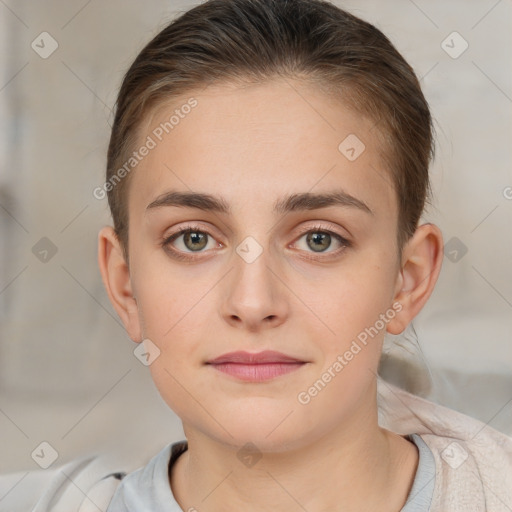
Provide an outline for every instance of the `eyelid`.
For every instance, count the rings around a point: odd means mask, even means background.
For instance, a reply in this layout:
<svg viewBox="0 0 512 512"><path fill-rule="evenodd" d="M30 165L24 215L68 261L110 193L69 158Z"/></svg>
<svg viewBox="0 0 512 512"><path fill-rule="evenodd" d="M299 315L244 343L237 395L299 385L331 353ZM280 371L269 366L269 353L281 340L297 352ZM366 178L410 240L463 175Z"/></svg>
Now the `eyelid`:
<svg viewBox="0 0 512 512"><path fill-rule="evenodd" d="M217 241L217 235L212 234L213 229L203 227L197 224L192 223L179 228L174 231L169 235L165 235L160 243L163 247L173 241L180 236L188 232L198 232L206 234L209 237L213 239L221 245L224 245Z"/></svg>
<svg viewBox="0 0 512 512"><path fill-rule="evenodd" d="M339 227L329 221L325 221L313 220L313 225L310 224L306 226L300 226L299 231L300 235L310 232L315 232L317 231L322 232L326 232L330 234L334 234L345 240L349 243L349 237L343 235L339 233Z"/></svg>
<svg viewBox="0 0 512 512"><path fill-rule="evenodd" d="M202 225L193 221L188 223L184 223L184 225L177 228L173 228L173 231L168 235L163 236L164 241L184 233L188 231L197 231L203 233L205 233L214 238L220 238L217 230L210 226L206 225Z"/></svg>

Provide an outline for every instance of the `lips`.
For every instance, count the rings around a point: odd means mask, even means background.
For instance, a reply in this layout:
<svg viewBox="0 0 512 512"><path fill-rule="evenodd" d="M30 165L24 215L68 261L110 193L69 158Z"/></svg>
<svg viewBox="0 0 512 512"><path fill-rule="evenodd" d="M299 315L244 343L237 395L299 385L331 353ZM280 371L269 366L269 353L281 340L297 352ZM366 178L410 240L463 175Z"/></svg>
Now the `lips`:
<svg viewBox="0 0 512 512"><path fill-rule="evenodd" d="M273 351L265 351L257 353L253 353L242 351L238 351L225 354L207 362L212 368L239 381L253 382L254 383L267 381L293 372L306 365L307 362L279 352Z"/></svg>
<svg viewBox="0 0 512 512"><path fill-rule="evenodd" d="M298 359L276 351L265 351L257 353L253 353L242 351L237 351L235 352L227 353L207 362L206 364L220 364L229 363L251 365L279 363L304 363L305 361Z"/></svg>
<svg viewBox="0 0 512 512"><path fill-rule="evenodd" d="M251 382L263 382L294 372L306 365L307 361L302 361L294 357L271 350L264 350L266 351L254 353L241 351L228 353L211 360L206 363L223 374L240 381Z"/></svg>

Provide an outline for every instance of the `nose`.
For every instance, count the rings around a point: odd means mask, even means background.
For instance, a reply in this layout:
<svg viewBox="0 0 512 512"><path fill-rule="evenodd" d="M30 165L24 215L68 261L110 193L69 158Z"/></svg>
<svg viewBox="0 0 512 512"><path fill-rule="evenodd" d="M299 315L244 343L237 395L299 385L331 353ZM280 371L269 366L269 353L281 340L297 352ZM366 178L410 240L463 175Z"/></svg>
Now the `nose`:
<svg viewBox="0 0 512 512"><path fill-rule="evenodd" d="M268 251L264 250L260 256L254 261L248 262L237 254L234 255L234 269L230 273L224 284L225 288L223 292L225 298L222 303L221 314L225 321L234 327L254 332L279 326L285 321L289 313L289 305L287 299L286 288L279 273L272 265L267 256Z"/></svg>

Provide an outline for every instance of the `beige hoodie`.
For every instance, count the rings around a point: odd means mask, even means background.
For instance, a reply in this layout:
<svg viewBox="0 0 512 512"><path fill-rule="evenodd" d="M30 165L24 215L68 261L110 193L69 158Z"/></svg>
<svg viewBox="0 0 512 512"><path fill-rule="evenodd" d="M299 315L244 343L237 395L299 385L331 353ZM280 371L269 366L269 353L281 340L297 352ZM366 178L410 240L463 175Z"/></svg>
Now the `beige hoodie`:
<svg viewBox="0 0 512 512"><path fill-rule="evenodd" d="M385 381L379 377L377 387L379 410L379 423L382 427L402 435L414 433L419 434L431 450L434 456L436 465L436 479L430 512L512 512L512 438L498 431L478 420L410 393Z"/></svg>

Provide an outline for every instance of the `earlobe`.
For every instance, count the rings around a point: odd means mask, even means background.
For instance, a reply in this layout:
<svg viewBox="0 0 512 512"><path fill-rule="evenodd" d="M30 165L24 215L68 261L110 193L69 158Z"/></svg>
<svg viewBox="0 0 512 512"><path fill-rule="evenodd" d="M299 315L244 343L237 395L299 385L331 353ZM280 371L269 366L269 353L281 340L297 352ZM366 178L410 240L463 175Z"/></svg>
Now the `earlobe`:
<svg viewBox="0 0 512 512"><path fill-rule="evenodd" d="M112 304L121 319L128 334L133 341L138 342L142 340L137 303L133 292L128 265L125 260L120 242L113 228L108 225L100 230L98 237L98 261L103 283Z"/></svg>
<svg viewBox="0 0 512 512"><path fill-rule="evenodd" d="M435 286L441 269L443 252L443 239L440 229L433 224L425 224L418 227L415 233L407 243L403 251L402 265L396 283L394 300L399 302L402 306L401 310L387 326L387 331L392 334L400 334L420 311L430 296Z"/></svg>

